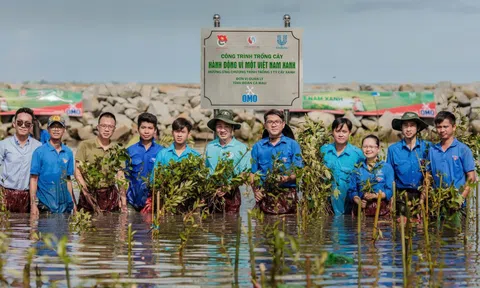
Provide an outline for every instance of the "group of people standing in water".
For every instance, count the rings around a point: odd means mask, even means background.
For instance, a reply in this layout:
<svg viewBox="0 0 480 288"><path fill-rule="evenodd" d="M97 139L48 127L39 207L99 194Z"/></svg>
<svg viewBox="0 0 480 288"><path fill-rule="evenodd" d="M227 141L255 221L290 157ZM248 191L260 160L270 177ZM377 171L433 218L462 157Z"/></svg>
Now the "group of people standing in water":
<svg viewBox="0 0 480 288"><path fill-rule="evenodd" d="M88 191L81 165L92 162L98 157L105 157L114 144L111 139L116 127L115 114L105 112L98 117L97 134L95 138L81 142L75 155L61 140L66 128L65 121L60 115L50 116L42 139L35 139L33 129L36 119L33 111L28 108L19 108L15 114L13 124L16 133L0 142L1 187L4 205L8 211L36 214L41 212L60 213L72 213L82 208L92 212L94 203L104 211L139 211L148 214L152 208L150 184L154 176L153 170L160 165L168 167L169 163L182 161L191 155L198 158L203 156L187 144L193 124L184 118L176 118L172 124L173 143L168 148L158 144L158 122L155 114L141 113L137 119L139 141L126 148L131 160L115 174L119 180L127 179L128 186L106 186L96 191L95 197ZM426 183L434 188L453 185L465 199L470 191L470 183L476 181L474 158L470 149L455 138L456 120L454 114L441 110L433 120L441 142L434 144L419 138L418 133L429 126L414 113L409 111L399 119L393 119L392 128L402 132L403 139L388 148L386 162L379 159L381 147L379 138L373 134L365 136L359 149L348 142L353 128L351 121L345 118L336 118L331 127L333 142L325 145L318 152L319 157L332 172L333 184L330 202L335 215L350 214L357 210L352 208L359 204L367 215L374 215L377 203L381 203L380 216L389 213L394 183L398 192L405 191L410 199L424 200L425 194L421 188ZM286 122L283 111L272 109L264 114L264 132L261 139L250 149L234 137L234 131L242 126L234 121L233 111L221 109L206 125L218 136L206 146L206 164L213 172L220 159L233 159L236 173L250 173L250 180L257 207L266 213L275 214L295 213L298 196L296 169L310 169L303 166L301 148ZM234 213L239 211L241 200L240 189L228 186L218 189L215 196L223 199L225 212ZM279 191L268 191L272 188L264 185L267 177L277 160L282 166L276 185ZM78 183L81 191L78 203L75 199L72 182L74 177ZM399 217L405 214L405 201L397 200ZM260 175L260 181L254 181L256 175ZM464 209L464 203L457 208Z"/></svg>

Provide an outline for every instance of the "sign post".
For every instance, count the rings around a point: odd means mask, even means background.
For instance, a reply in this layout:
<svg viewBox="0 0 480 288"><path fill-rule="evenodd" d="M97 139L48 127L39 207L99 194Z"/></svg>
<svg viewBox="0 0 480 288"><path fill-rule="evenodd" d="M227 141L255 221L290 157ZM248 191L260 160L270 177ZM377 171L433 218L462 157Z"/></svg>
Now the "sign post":
<svg viewBox="0 0 480 288"><path fill-rule="evenodd" d="M220 15L214 14L214 28L202 28L201 35L201 107L205 109L223 109L240 108L257 110L264 109L302 109L303 73L302 50L302 40L303 30L298 28L290 28L290 16L284 15L285 28L220 28Z"/></svg>
<svg viewBox="0 0 480 288"><path fill-rule="evenodd" d="M284 26L285 28L289 28L290 26L290 21L291 19L289 14L285 14L283 18L284 22ZM288 126L289 123L289 117L290 119L289 110L287 109L284 110L285 121Z"/></svg>

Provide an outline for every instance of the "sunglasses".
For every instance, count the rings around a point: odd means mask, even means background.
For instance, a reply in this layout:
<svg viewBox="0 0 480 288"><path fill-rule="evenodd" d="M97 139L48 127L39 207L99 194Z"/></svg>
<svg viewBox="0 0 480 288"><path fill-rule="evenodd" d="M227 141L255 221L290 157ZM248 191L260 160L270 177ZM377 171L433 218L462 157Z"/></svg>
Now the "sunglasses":
<svg viewBox="0 0 480 288"><path fill-rule="evenodd" d="M17 120L16 123L17 126L20 127L30 128L33 124L33 123L25 121L25 122L21 120Z"/></svg>

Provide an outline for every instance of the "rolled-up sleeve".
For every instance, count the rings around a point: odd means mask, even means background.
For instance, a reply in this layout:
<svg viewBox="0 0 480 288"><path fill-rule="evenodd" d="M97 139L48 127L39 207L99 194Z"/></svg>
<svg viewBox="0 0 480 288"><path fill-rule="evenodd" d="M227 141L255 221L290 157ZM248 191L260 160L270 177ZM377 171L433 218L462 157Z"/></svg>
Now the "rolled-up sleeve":
<svg viewBox="0 0 480 288"><path fill-rule="evenodd" d="M296 142L294 142L292 146L293 158L293 162L295 166L299 168L303 168L303 164L301 148L299 144Z"/></svg>
<svg viewBox="0 0 480 288"><path fill-rule="evenodd" d="M255 173L259 170L258 159L258 150L257 145L254 145L251 151L251 173Z"/></svg>
<svg viewBox="0 0 480 288"><path fill-rule="evenodd" d="M33 152L31 166L30 170L30 174L33 175L39 175L41 170L41 156L40 149L37 149Z"/></svg>

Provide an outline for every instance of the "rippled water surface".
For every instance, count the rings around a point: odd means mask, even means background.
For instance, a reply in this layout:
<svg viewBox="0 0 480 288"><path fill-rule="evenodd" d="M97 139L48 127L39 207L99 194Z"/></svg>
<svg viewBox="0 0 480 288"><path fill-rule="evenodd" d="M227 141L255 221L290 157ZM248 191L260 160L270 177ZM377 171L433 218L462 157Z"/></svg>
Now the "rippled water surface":
<svg viewBox="0 0 480 288"><path fill-rule="evenodd" d="M43 242L33 242L34 233L48 234L53 233L58 237L68 235L67 253L76 261L70 265L70 287L108 287L120 282L130 287L231 287L237 285L241 287L252 287L249 249L247 233L247 209L252 207L251 200L244 201L240 215L242 225L238 258L238 273L235 273L236 243L238 229L237 216L215 215L206 219L191 237L182 255L178 253L179 235L183 230L182 217L170 217L162 221L158 239L152 240L150 216L137 213L101 215L94 218L95 232L69 232L67 215L41 215L39 220L30 220L27 214L11 215L8 227L3 229L10 241L3 257L5 264L2 274L9 284L4 286L23 287L27 249L32 246L39 248L30 271L30 287L36 287L67 286L65 268L55 251L44 248ZM403 286L402 250L399 227L392 228L391 220L383 219L379 226L384 238L372 243L373 219L368 219L362 224L361 249L358 249L357 220L349 216L336 217L310 222L302 228L295 215L282 218L280 228L300 241L301 261L295 264L291 255L285 254L284 260L286 269L282 275L276 276L279 282L306 287L305 255L313 257L325 250L354 259L354 264L337 264L326 267L322 275L309 275L313 284L324 286ZM415 227L409 280L412 286L425 286L429 284L436 287L480 286L478 273L479 247L477 224L472 223L465 235L463 226L459 230L443 227L439 232L433 229L430 233L432 245L432 261L436 261L433 276L430 277L422 227ZM255 246L255 268L258 279L260 275L259 265L263 263L267 269L266 276L269 280L272 264L271 247L266 242L265 226L273 224L279 217L266 216L262 225L253 219L253 239ZM128 262L128 226L129 222L135 232L134 236L132 262ZM35 265L41 272L41 281L36 281Z"/></svg>

